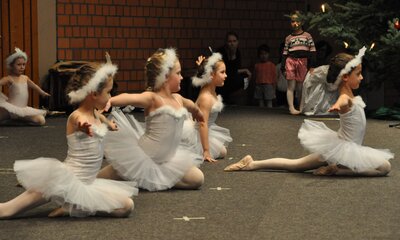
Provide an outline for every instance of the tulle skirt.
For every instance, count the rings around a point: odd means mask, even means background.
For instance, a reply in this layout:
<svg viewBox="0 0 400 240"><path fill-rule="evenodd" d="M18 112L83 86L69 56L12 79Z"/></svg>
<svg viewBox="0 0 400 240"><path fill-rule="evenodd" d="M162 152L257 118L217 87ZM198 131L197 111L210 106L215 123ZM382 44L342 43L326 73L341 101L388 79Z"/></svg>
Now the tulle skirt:
<svg viewBox="0 0 400 240"><path fill-rule="evenodd" d="M215 124L213 124L209 126L209 140L210 152L213 158L217 158L221 157L221 151L227 147L230 142L232 142L232 137L231 137L229 129L221 127Z"/></svg>
<svg viewBox="0 0 400 240"><path fill-rule="evenodd" d="M328 128L324 123L316 121L305 120L299 131L298 136L303 147L313 153L317 153L321 155L324 161L325 161L329 164L333 164L345 166L355 172L362 172L375 169L383 165L390 159L394 157L394 154L387 149L376 149L369 147L360 145L354 142L348 141L343 139L338 136L338 133Z"/></svg>
<svg viewBox="0 0 400 240"><path fill-rule="evenodd" d="M141 124L131 114L124 114L119 111L113 111L112 115L118 126L119 130L114 132L109 132L105 138L105 153L106 159L119 174L123 179L130 180L137 182L139 187L151 191L157 191L169 189L178 183L189 169L195 166L199 166L203 161L201 156L191 151L187 148L179 146L173 155L166 153L163 160L156 162L149 156L144 151L139 145L139 140L144 131ZM155 145L153 151L157 151L159 147Z"/></svg>
<svg viewBox="0 0 400 240"><path fill-rule="evenodd" d="M7 98L4 94L0 93L0 108L4 108L5 110L9 112L11 118L13 119L25 117L38 115L42 115L45 116L46 114L46 110L36 109L28 106L22 107L17 106L7 102Z"/></svg>
<svg viewBox="0 0 400 240"><path fill-rule="evenodd" d="M221 153L228 147L229 143L233 140L230 134L230 130L226 128L221 127L214 123L208 126L208 132L210 153L212 158L216 159L221 157ZM203 150L200 137L200 134L197 128L198 128L193 120L189 119L185 121L183 130L182 139L182 145L188 148L192 151L199 154L203 155Z"/></svg>
<svg viewBox="0 0 400 240"><path fill-rule="evenodd" d="M103 179L95 179L90 183L83 182L64 164L57 159L49 158L39 158L31 160L19 160L15 162L14 169L18 180L25 189L42 193L44 198L52 201L70 211L70 216L81 217L93 215L97 212L105 212L109 213L116 209L123 208L126 203L126 199L133 195L137 195L138 191L134 182L126 182Z"/></svg>

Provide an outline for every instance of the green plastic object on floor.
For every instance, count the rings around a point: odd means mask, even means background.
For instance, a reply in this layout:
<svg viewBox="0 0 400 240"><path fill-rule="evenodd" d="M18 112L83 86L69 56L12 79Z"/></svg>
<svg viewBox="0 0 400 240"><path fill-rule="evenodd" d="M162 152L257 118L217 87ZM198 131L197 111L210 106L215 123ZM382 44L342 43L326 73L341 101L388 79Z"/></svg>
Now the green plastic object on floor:
<svg viewBox="0 0 400 240"><path fill-rule="evenodd" d="M400 107L381 107L373 113L371 115L372 118L382 119L393 120L400 120Z"/></svg>

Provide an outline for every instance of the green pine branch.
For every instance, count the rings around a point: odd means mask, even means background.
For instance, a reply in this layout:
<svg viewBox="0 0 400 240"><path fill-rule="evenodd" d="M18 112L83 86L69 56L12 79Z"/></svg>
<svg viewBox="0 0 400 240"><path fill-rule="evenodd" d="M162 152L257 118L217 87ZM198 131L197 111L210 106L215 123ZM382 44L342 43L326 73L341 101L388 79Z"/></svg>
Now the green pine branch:
<svg viewBox="0 0 400 240"><path fill-rule="evenodd" d="M343 46L343 42L347 42L350 45L348 51L355 53L363 46L370 47L373 42L376 46L365 55L369 68L376 72L375 84L379 84L385 80L400 82L400 69L398 65L400 62L400 31L394 27L394 23L398 19L400 12L400 1L394 0L360 0L346 1L337 1L332 6L325 4L326 12L307 13L304 17L306 23L308 23L309 29L315 29L319 32L321 36L335 40L335 44L339 46Z"/></svg>

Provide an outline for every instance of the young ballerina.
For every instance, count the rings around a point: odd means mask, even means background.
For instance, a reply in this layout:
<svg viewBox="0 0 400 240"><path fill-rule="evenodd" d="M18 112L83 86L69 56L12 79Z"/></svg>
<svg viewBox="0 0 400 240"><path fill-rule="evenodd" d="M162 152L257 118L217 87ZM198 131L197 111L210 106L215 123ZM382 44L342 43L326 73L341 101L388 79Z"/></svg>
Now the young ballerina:
<svg viewBox="0 0 400 240"><path fill-rule="evenodd" d="M220 53L214 53L208 58L206 60L204 56L200 56L196 62L199 67L197 75L192 78L192 84L197 87L202 87L196 102L203 114L204 118L204 122L200 122L196 123L189 119L184 123L191 125L190 129L197 129L194 136L192 135L184 137L183 142L191 142L198 153L202 154L205 161L214 162L218 159L226 157L227 151L227 146L232 140L229 129L224 128L219 126L215 123L219 113L222 111L223 107L222 97L216 93L216 88L223 86L226 78L226 68ZM186 134L192 132L187 130Z"/></svg>
<svg viewBox="0 0 400 240"><path fill-rule="evenodd" d="M9 119L26 121L35 125L45 125L45 119L46 111L29 107L27 106L29 97L28 88L31 88L37 92L42 96L51 96L44 91L27 76L24 73L27 60L27 54L18 48L15 48L15 52L6 59L6 66L9 71L9 75L0 79L0 87L6 84L9 88L9 94L8 98L0 92L0 122Z"/></svg>
<svg viewBox="0 0 400 240"><path fill-rule="evenodd" d="M300 128L298 136L302 145L313 154L297 159L274 158L265 160L255 161L248 155L238 162L225 168L225 171L229 171L266 169L296 171L315 170L313 174L320 175L347 175L368 176L372 177L377 176L384 176L388 174L391 168L389 161L394 155L388 150L375 149L361 145L365 134L366 120L364 110L365 105L360 96L354 97L352 90L357 89L360 83L363 78L361 74L361 60L366 48L364 47L354 59L351 55L342 53L334 57L331 62L328 76L338 76L335 78L328 78L328 81L332 83L332 87L339 87L339 97L329 110L338 112L340 116L340 127L338 132L334 132L321 122L306 120Z"/></svg>
<svg viewBox="0 0 400 240"><path fill-rule="evenodd" d="M196 167L202 163L202 156L180 146L183 123L190 111L196 120L203 121L203 116L200 110L191 100L187 99L176 93L180 90L181 74L181 67L174 48L159 49L147 60L145 69L148 87L153 90L137 94L130 94L124 93L111 98L108 107L129 105L144 108L145 120L145 128L130 114L124 114L121 110L112 111L111 115L118 124L119 131L109 133L105 140L105 151L106 159L110 164L101 170L97 177L104 178L132 180L138 182L138 187L151 191L167 190L173 187L184 189L197 189L203 184L204 174Z"/></svg>
<svg viewBox="0 0 400 240"><path fill-rule="evenodd" d="M56 217L66 215L81 217L97 214L115 217L128 217L134 206L131 196L137 194L136 182L121 182L96 178L96 174L100 170L103 158L103 149L102 144L103 138L107 131L107 127L113 130L117 129L116 125L108 120L95 109L104 109L109 98L113 83L113 75L117 72L117 67L109 63L103 65L96 63L89 63L82 66L75 74L70 81L67 92L71 103L79 103L79 107L70 115L67 121L66 132L68 144L68 154L64 162L51 158L42 157L32 160L19 160L15 162L14 167L18 181L27 190L15 198L5 203L0 203L0 218L9 218L50 201L54 202L62 207L51 212L48 217Z"/></svg>

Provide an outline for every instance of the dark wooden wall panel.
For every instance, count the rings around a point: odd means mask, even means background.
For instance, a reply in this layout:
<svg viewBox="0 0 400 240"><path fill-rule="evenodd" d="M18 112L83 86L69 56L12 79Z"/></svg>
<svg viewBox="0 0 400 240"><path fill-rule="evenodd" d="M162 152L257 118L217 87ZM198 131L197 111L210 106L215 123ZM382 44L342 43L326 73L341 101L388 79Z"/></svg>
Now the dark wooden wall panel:
<svg viewBox="0 0 400 240"><path fill-rule="evenodd" d="M37 19L37 0L1 0L1 26L0 33L1 37L0 42L1 49L0 70L1 76L8 74L5 64L6 57L13 51L15 47L18 47L27 53L28 57L28 62L26 68L25 74L31 78L35 83L39 84L38 65L38 45L37 38L38 40ZM39 102L39 95L30 91L30 104L38 108ZM7 92L7 89L2 89L6 92Z"/></svg>

